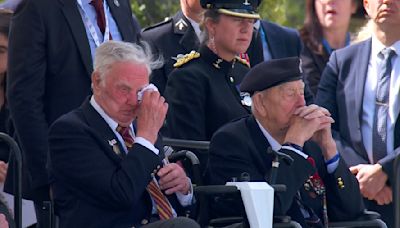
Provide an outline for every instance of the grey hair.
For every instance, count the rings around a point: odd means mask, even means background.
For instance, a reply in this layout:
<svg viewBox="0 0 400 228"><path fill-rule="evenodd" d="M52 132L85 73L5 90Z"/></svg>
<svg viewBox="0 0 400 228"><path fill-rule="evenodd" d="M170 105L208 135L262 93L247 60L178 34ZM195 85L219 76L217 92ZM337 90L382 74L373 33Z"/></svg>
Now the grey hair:
<svg viewBox="0 0 400 228"><path fill-rule="evenodd" d="M151 52L150 47L147 43L142 41L138 44L131 43L119 41L108 41L100 45L96 50L94 65L94 71L98 72L102 81L104 81L104 78L107 72L114 63L119 62L132 62L136 64L141 64L145 65L148 71L149 75L153 69L159 68L163 63L162 56L154 57Z"/></svg>

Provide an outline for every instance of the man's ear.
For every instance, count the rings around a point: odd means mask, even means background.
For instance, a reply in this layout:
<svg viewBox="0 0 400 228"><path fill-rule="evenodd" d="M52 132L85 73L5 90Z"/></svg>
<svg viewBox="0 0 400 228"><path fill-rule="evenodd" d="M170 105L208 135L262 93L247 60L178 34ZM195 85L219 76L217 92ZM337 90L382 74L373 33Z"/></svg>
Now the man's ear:
<svg viewBox="0 0 400 228"><path fill-rule="evenodd" d="M264 94L260 93L253 94L252 101L254 108L258 113L260 115L263 117L265 117L266 113L265 101L263 99L265 98Z"/></svg>
<svg viewBox="0 0 400 228"><path fill-rule="evenodd" d="M98 90L99 86L100 86L101 80L100 74L96 71L93 71L92 76L91 74L92 86L93 92L97 90Z"/></svg>

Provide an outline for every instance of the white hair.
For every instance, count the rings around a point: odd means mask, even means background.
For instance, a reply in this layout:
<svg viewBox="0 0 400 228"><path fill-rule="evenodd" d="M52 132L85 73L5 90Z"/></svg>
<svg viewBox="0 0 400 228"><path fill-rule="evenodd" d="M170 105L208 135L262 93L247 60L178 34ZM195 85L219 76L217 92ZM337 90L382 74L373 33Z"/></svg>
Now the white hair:
<svg viewBox="0 0 400 228"><path fill-rule="evenodd" d="M102 81L104 81L104 78L107 72L114 63L119 62L132 62L136 64L141 64L145 65L147 69L149 74L150 74L152 70L160 67L163 63L162 57L160 56L155 59L151 52L149 46L145 41L138 44L131 43L119 41L108 41L100 45L96 50L94 65L94 71L98 72Z"/></svg>

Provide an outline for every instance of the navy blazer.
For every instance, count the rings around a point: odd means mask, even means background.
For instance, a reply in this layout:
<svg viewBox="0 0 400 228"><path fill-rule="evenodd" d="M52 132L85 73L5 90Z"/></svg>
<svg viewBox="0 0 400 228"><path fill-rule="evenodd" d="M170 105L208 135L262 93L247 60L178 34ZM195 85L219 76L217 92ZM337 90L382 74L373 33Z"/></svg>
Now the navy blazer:
<svg viewBox="0 0 400 228"><path fill-rule="evenodd" d="M135 144L127 155L121 156L114 152L118 150L124 153L122 145L110 127L91 105L87 99L81 107L59 118L50 128L49 137L52 187L56 213L60 220L60 228L73 227L126 227L139 226L149 221L151 215L152 205L149 195L145 188L151 180L151 173L161 164L164 154L162 148L158 155L140 144ZM174 194L169 200L179 215L182 210ZM161 148L161 141L157 141L156 147Z"/></svg>
<svg viewBox="0 0 400 228"><path fill-rule="evenodd" d="M275 59L288 57L297 56L299 57L302 49L302 43L297 30L290 28L278 25L269 21L265 20L260 20L260 26L262 26L265 33L265 38L268 44L272 59ZM264 61L262 45L261 41L258 36L254 36L248 50L251 66L255 66L255 65Z"/></svg>
<svg viewBox="0 0 400 228"><path fill-rule="evenodd" d="M333 125L334 133L339 152L349 166L360 164L370 164L364 145L361 132L362 112L362 108L364 89L371 49L371 39L359 43L333 52L321 78L316 100L317 104L328 109L335 121ZM393 184L393 165L394 159L400 152L400 118L397 118L394 136L394 146L395 150L393 155L388 155L377 162L382 165L385 172L389 177L389 181Z"/></svg>
<svg viewBox="0 0 400 228"><path fill-rule="evenodd" d="M11 117L15 126L16 134L23 153L24 165L29 173L29 178L23 184L25 198L36 197L32 190L48 185L48 179L46 167L48 152L48 127L61 115L80 106L85 99L91 92L91 75L93 68L91 53L86 32L76 0L25 0L18 8L13 17L9 40L9 61L7 86L8 90L7 94ZM108 0L108 5L124 41L135 42L139 31L137 22L133 19L129 0L120 0L117 6L112 0ZM6 186L11 188L12 184L7 181ZM12 171L7 179L12 180Z"/></svg>
<svg viewBox="0 0 400 228"><path fill-rule="evenodd" d="M209 153L209 162L207 170L209 184L224 184L234 178L240 180L242 174L247 173L250 177L250 181L270 181L270 175L273 156L267 152L270 145L268 141L263 134L253 116L249 116L232 122L219 129L212 138ZM359 215L363 209L358 183L355 177L349 171L342 158L337 168L331 175L327 172L320 148L314 143L310 142L306 142L303 152L314 158L318 172L326 186L327 203L329 219L333 221L348 220L353 219ZM284 184L287 188L286 192L276 193L274 203L274 215L281 215L285 214L290 215L292 219L304 225L304 219L294 198L297 192L299 191L304 204L313 209L316 214L322 219L322 204L323 200L321 196L317 196L312 190L305 187L305 182L315 171L308 161L293 151L282 149L281 152L288 154L295 160L290 166L285 162L281 162L277 174L276 184ZM222 201L220 196L219 199L214 205L213 215L237 215L241 200ZM339 178L342 180L344 187L339 187Z"/></svg>

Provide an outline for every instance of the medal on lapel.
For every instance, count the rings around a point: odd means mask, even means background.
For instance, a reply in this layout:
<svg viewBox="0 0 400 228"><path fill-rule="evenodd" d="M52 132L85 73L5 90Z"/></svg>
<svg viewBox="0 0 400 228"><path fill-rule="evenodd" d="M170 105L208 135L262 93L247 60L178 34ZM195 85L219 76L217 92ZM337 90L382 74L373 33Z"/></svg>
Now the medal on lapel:
<svg viewBox="0 0 400 228"><path fill-rule="evenodd" d="M121 153L121 152L117 143L116 139L111 139L113 140L108 140L109 145L111 146L115 154L120 155Z"/></svg>

